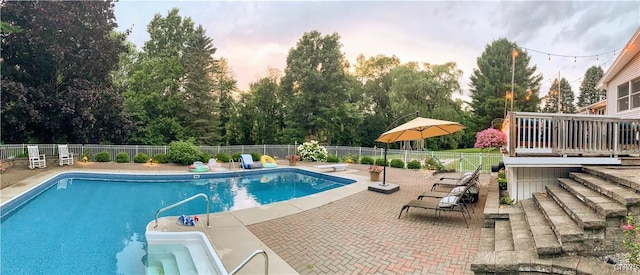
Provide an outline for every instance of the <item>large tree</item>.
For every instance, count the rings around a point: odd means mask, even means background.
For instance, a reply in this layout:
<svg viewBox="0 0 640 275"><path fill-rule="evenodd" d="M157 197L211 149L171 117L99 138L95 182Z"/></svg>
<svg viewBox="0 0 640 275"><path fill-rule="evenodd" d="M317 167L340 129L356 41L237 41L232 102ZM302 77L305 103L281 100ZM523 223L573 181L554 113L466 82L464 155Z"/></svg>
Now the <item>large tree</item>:
<svg viewBox="0 0 640 275"><path fill-rule="evenodd" d="M290 50L286 62L285 75L282 80L281 97L283 101L284 114L286 142L302 141L306 138L317 139L322 142L331 143L331 139L343 129L347 128L352 122L344 120L340 115L352 109L353 99L353 91L350 86L346 68L347 63L341 51L340 36L336 33L324 36L318 30L304 34L295 47Z"/></svg>
<svg viewBox="0 0 640 275"><path fill-rule="evenodd" d="M2 142L9 142L93 143L104 142L125 142L132 125L123 110L123 100L120 90L113 85L112 74L117 68L119 55L126 51L124 34L113 33L116 26L113 1L87 1L77 2L55 1L2 1L2 26Z"/></svg>
<svg viewBox="0 0 640 275"><path fill-rule="evenodd" d="M216 49L213 45L213 41L201 26L196 26L190 17L182 18L179 14L179 10L174 8L165 17L157 13L147 27L150 37L143 47L143 51L138 55L128 74L131 78L126 95L126 109L135 116L139 129L131 139L132 143L153 144L167 144L173 140L192 139L201 144L213 145L220 141L218 111L218 107L215 94L216 84L214 77L219 70L218 61L213 58Z"/></svg>
<svg viewBox="0 0 640 275"><path fill-rule="evenodd" d="M574 103L574 94L568 81L563 77L558 85L558 79L556 79L550 88L549 92L545 99L546 99L545 105L542 110L542 112L549 113L575 113L576 109Z"/></svg>
<svg viewBox="0 0 640 275"><path fill-rule="evenodd" d="M514 69L513 74L514 93L513 100L513 111L536 111L540 102L539 92L542 76L536 73L536 66L529 66L530 58L527 52L520 49L516 43L501 38L486 46L485 50L477 60L478 68L474 69L471 79L471 106L476 117L478 130L490 127L492 120L504 117L505 106L510 107L510 102L505 103L507 94L511 92L512 78L512 65ZM517 55L514 60L513 54Z"/></svg>
<svg viewBox="0 0 640 275"><path fill-rule="evenodd" d="M586 72L583 80L580 87L580 93L578 97L577 107L584 107L598 102L602 100L606 99L606 90L602 89L596 89L597 84L603 76L604 73L602 68L599 66L591 66Z"/></svg>

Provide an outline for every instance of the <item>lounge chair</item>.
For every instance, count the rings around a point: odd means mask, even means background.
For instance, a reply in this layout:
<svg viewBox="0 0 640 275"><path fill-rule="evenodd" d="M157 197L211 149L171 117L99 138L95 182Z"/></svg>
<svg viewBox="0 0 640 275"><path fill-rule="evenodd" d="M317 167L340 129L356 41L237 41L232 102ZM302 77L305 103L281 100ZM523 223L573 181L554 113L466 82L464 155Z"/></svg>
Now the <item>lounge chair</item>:
<svg viewBox="0 0 640 275"><path fill-rule="evenodd" d="M226 171L227 169L221 166L221 164L217 162L218 161L214 158L210 158L208 162L207 166L210 171Z"/></svg>
<svg viewBox="0 0 640 275"><path fill-rule="evenodd" d="M69 165L73 165L74 163L73 153L69 153L68 145L58 145L59 161L59 165L61 166L66 164Z"/></svg>
<svg viewBox="0 0 640 275"><path fill-rule="evenodd" d="M466 185L469 180L478 178L482 168L480 164L474 172L470 172L464 173L461 177L457 178L453 177L442 177L437 181L433 184L431 190L434 191L439 187L447 187L450 189L454 188L458 186L462 186Z"/></svg>
<svg viewBox="0 0 640 275"><path fill-rule="evenodd" d="M479 175L475 175L471 174L470 176L466 176L459 182L457 182L455 187L448 191L426 191L419 195L417 199L419 200L426 197L431 198L440 198L445 197L449 195L456 195L462 190L467 190L467 193L463 194L466 196L465 201L468 202L476 202L478 198L478 187ZM468 189L465 189L468 185L472 187Z"/></svg>
<svg viewBox="0 0 640 275"><path fill-rule="evenodd" d="M46 166L46 162L45 155L43 154L39 154L39 150L37 145L28 145L27 148L28 148L29 160L29 166L27 166L31 169L38 168L45 168Z"/></svg>
<svg viewBox="0 0 640 275"><path fill-rule="evenodd" d="M242 154L240 157L241 168L246 169L252 169L261 168L263 167L259 164L261 163L254 163L254 162L251 155L249 154Z"/></svg>
<svg viewBox="0 0 640 275"><path fill-rule="evenodd" d="M431 209L435 210L437 217L441 211L451 211L460 212L462 215L466 226L468 229L467 216L471 219L471 216L467 210L463 201L462 200L465 194L471 186L471 185L465 187L466 190L463 190L462 194L457 196L448 196L441 198L427 198L420 200L413 200L403 206L398 217L398 220L401 216L402 212L406 210L407 214L410 207L416 208Z"/></svg>

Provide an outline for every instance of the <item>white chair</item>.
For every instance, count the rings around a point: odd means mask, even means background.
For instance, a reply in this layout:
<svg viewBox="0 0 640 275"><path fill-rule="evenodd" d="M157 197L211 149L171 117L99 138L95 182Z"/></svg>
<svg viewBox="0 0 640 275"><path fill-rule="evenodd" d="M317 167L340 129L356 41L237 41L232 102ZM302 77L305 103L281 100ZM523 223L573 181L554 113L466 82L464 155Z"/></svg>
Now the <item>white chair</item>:
<svg viewBox="0 0 640 275"><path fill-rule="evenodd" d="M73 153L69 153L68 145L58 145L59 161L59 165L61 166L65 164L69 165L73 165L74 163Z"/></svg>
<svg viewBox="0 0 640 275"><path fill-rule="evenodd" d="M27 166L31 169L38 168L45 168L46 166L45 154L39 154L39 150L37 145L28 145L29 162L29 166Z"/></svg>

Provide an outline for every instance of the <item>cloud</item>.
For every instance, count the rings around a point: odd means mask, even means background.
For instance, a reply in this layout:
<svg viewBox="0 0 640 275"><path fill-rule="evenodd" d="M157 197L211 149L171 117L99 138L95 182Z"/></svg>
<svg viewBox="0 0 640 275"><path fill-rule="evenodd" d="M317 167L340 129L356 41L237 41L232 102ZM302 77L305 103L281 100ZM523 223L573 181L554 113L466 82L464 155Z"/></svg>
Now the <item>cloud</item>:
<svg viewBox="0 0 640 275"><path fill-rule="evenodd" d="M342 50L348 60L353 61L359 53L368 57L379 54L398 56L402 62L417 61L438 64L455 61L464 74L460 85L468 90L469 77L476 66L477 59L492 41L504 37L523 47L549 53L576 56L595 54L623 47L640 23L640 2L607 1L599 2L564 1L560 2L518 1L461 2L451 1L385 1L381 2L347 1L260 1L256 2L238 1L161 1L151 2L126 0L116 3L117 20L122 29L136 24L130 39L139 46L147 39L146 26L156 13L165 14L173 7L179 7L181 16L190 16L195 23L202 24L218 49L216 56L225 57L237 77L239 88L247 89L250 82L255 82L270 67L283 70L288 52L306 32L317 30L326 35L336 32L341 36ZM578 80L590 66L612 63L612 54L589 59L553 57L549 62L548 55L530 52L531 62L544 77L542 92L559 72L570 81ZM579 81L574 81L574 92L578 93Z"/></svg>

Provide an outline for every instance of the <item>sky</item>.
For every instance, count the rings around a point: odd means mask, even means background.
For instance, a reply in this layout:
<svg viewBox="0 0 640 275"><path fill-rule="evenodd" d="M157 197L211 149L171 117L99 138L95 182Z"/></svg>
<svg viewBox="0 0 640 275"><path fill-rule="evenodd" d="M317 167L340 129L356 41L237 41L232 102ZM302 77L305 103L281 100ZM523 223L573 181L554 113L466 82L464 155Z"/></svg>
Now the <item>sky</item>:
<svg viewBox="0 0 640 275"><path fill-rule="evenodd" d="M354 65L357 56L396 55L402 63L414 61L436 64L455 62L464 73L460 81L463 94L455 96L469 100L470 76L477 67L477 60L492 41L503 38L516 43L526 50L531 58L529 65L538 67L536 72L544 77L539 96L547 95L552 82L559 76L568 80L577 99L581 80L588 67L601 66L606 71L640 25L640 1L553 1L549 2L529 1L306 1L144 1L121 0L114 5L119 30L131 29L129 40L141 48L149 38L146 28L156 13L165 16L173 7L178 8L182 17L190 17L196 24L204 27L217 49L215 57L227 59L241 90L248 90L250 84L267 75L269 67L284 71L288 53L306 32L316 30L325 35L337 33L341 36L342 51L349 62Z"/></svg>

